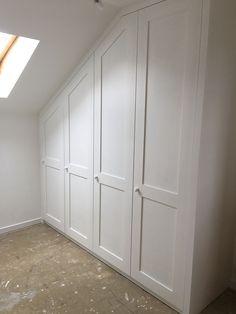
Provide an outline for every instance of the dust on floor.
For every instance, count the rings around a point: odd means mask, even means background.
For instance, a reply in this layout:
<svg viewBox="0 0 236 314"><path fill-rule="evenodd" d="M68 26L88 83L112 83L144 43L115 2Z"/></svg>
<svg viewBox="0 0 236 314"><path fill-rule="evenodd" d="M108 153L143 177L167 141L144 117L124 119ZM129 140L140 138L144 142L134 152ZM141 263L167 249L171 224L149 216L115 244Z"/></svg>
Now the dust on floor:
<svg viewBox="0 0 236 314"><path fill-rule="evenodd" d="M67 313L71 314L94 313L98 314L115 313L121 314L132 313L145 313L176 314L176 312L91 255L81 248L45 224L39 224L26 229L5 235L0 237L0 313L23 314L34 314L41 313L58 314ZM228 292L223 296L222 303L219 298L215 304L205 310L203 314L219 313L223 314L236 313L236 301L231 303L232 293L235 300L235 296L232 292ZM221 312L216 312L218 306Z"/></svg>

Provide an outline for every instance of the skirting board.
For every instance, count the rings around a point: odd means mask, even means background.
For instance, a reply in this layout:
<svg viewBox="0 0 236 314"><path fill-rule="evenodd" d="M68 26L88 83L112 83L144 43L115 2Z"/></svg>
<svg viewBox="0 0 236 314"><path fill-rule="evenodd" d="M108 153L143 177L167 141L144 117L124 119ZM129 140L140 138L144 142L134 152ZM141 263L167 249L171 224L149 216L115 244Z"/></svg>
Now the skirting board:
<svg viewBox="0 0 236 314"><path fill-rule="evenodd" d="M23 221L23 222L8 226L0 228L0 234L3 234L18 230L24 228L28 227L35 224L42 223L42 218L37 218L35 219L30 220L26 221Z"/></svg>

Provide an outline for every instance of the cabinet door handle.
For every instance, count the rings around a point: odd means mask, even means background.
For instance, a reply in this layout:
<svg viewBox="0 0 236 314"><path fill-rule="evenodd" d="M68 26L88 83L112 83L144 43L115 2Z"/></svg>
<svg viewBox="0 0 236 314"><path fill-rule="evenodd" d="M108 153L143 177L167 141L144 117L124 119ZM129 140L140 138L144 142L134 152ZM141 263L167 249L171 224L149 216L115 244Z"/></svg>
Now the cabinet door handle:
<svg viewBox="0 0 236 314"><path fill-rule="evenodd" d="M140 191L139 187L135 187L134 190L135 192L141 194L141 191Z"/></svg>
<svg viewBox="0 0 236 314"><path fill-rule="evenodd" d="M63 168L66 170L64 171L69 172L69 167L67 166Z"/></svg>
<svg viewBox="0 0 236 314"><path fill-rule="evenodd" d="M99 178L98 175L95 175L94 178L97 182L99 182Z"/></svg>

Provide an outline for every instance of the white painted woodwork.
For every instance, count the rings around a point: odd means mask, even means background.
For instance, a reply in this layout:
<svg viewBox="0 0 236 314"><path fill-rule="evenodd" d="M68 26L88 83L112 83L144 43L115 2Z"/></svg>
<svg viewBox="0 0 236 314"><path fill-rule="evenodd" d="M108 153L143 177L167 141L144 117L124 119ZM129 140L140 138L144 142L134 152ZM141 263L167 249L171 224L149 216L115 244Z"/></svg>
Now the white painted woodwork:
<svg viewBox="0 0 236 314"><path fill-rule="evenodd" d="M136 60L137 20L137 14L132 14L127 16L122 19L98 49L95 54L95 150L94 159L95 165L94 208L94 252L124 272L130 274L131 221L132 200L133 162L134 132L135 94Z"/></svg>
<svg viewBox="0 0 236 314"><path fill-rule="evenodd" d="M42 124L43 140L43 155L44 157L42 161L43 171L43 189L44 203L43 201L44 209L44 219L53 226L62 231L64 231L64 126L63 101L63 97L59 97L56 101L56 108L48 113Z"/></svg>
<svg viewBox="0 0 236 314"><path fill-rule="evenodd" d="M64 232L64 206L65 210L65 233L135 281L182 314L197 314L227 287L232 233L227 223L230 216L224 205L225 170L228 128L233 85L233 41L229 21L234 20L235 0L227 0L227 5L220 0L144 0L120 13L120 21L109 28L102 38L87 54L77 74L69 79L60 91L41 114L42 156L42 191L45 220ZM210 40L207 35L211 25ZM209 41L210 50L206 49Z"/></svg>
<svg viewBox="0 0 236 314"><path fill-rule="evenodd" d="M71 237L86 247L92 249L93 213L93 123L94 81L93 58L90 59L79 72L70 85L66 89L64 93L66 106L66 154L65 167L66 179L66 233Z"/></svg>
<svg viewBox="0 0 236 314"><path fill-rule="evenodd" d="M198 49L195 53L193 49L199 46L200 23L198 29L195 23L200 16L201 5L194 5L194 13L193 15L187 1L167 0L140 12L139 19L137 96L135 156L135 168L134 183L135 189L133 215L132 277L179 310L183 310L185 273L185 236L186 212L188 208L188 174L192 144L192 126L191 121L194 110L194 93L196 85L196 76L198 65Z"/></svg>
<svg viewBox="0 0 236 314"><path fill-rule="evenodd" d="M210 12L209 21L209 30L207 58L205 66L206 74L202 116L199 156L198 161L199 165L198 172L196 215L193 219L195 224L195 235L191 289L190 309L189 314L198 314L212 301L229 287L229 281L232 274L232 264L228 263L232 260L232 231L235 235L236 227L236 183L235 179L236 171L236 125L235 121L236 115L235 98L236 100L235 85L235 70L236 38L235 34L236 26L235 14L236 10L236 2L232 0L214 0L210 3L204 0L204 15Z"/></svg>

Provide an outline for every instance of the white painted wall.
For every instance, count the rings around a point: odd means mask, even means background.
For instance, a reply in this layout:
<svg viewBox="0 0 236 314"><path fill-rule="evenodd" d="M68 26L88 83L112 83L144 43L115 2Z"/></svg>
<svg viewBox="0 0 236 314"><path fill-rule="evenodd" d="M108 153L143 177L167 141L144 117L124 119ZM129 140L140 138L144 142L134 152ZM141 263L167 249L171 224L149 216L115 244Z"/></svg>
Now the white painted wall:
<svg viewBox="0 0 236 314"><path fill-rule="evenodd" d="M236 7L235 0L211 0L211 7L207 64L206 83L204 101L200 152L196 224L195 237L195 244L192 287L192 294L191 313L198 313L212 300L228 286L231 275L231 268L233 244L232 241L233 226L230 222L234 223L231 209L226 201L227 185L227 167L229 155L229 144L230 126L232 107L234 103L235 89L235 55L233 42L235 34L234 31L234 14Z"/></svg>
<svg viewBox="0 0 236 314"><path fill-rule="evenodd" d="M39 153L38 124L37 115L26 115L22 116L18 115L4 113L0 112L0 233L8 229L1 229L12 225L17 224L40 217L40 198Z"/></svg>
<svg viewBox="0 0 236 314"><path fill-rule="evenodd" d="M236 175L236 65L235 61L236 49L236 39L235 35L236 23L235 15L236 9L236 2L233 0L227 0L226 3L230 4L228 8L231 12L228 17L228 24L229 26L227 39L228 37L228 43L231 50L230 58L228 61L229 66L229 70L232 76L230 87L231 92L229 95L232 103L230 127L229 148L229 154L227 174L228 175L227 180L225 198L225 207L227 208L229 217L232 223L231 227L234 231L235 234L233 248L234 246L234 253L233 266L231 280L231 288L236 289L236 179L235 181ZM224 72L221 76L225 77ZM230 229L226 231L231 231ZM224 4L221 2L224 7Z"/></svg>

